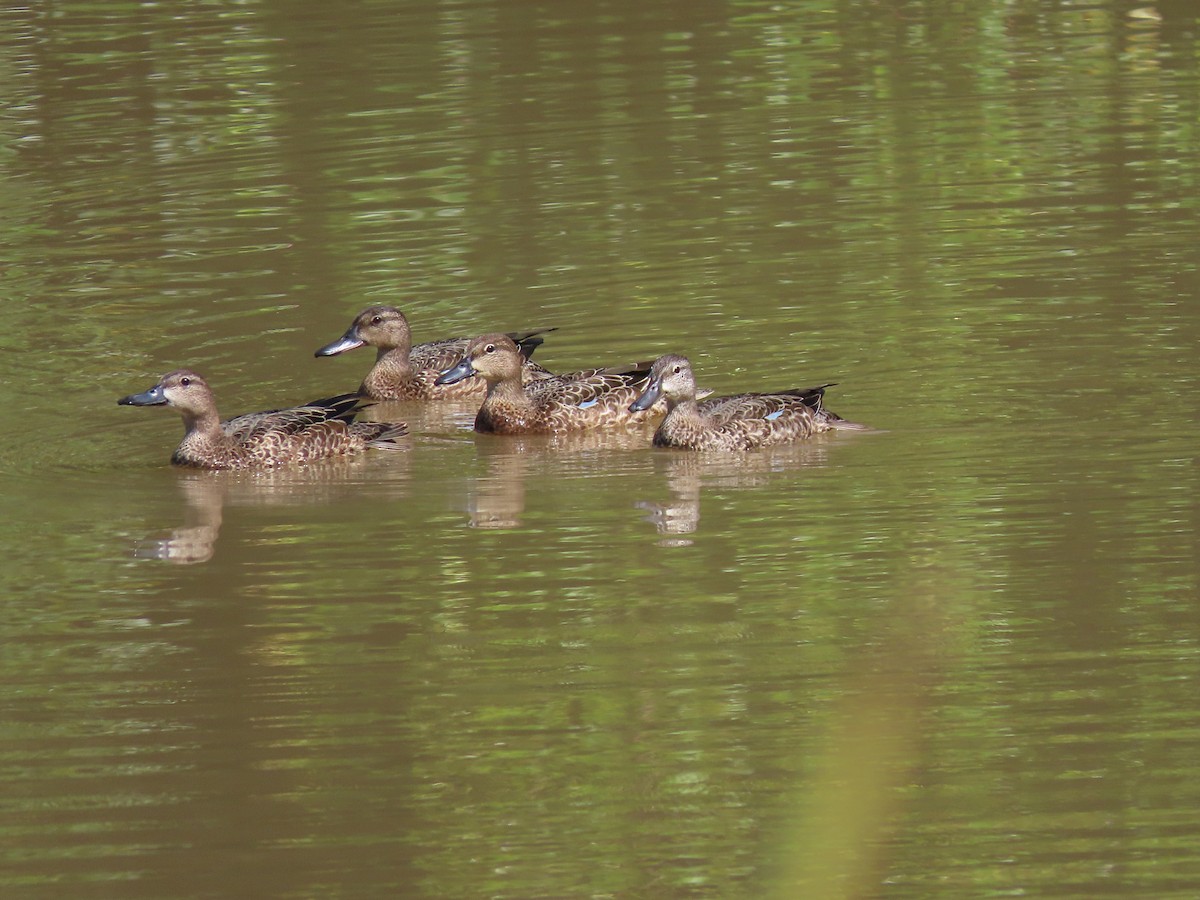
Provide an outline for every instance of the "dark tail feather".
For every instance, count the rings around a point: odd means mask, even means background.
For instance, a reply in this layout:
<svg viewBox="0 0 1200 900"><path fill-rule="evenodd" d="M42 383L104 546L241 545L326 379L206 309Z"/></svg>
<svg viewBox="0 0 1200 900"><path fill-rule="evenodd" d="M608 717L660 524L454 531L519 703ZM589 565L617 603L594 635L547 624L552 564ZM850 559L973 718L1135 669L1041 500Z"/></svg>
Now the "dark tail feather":
<svg viewBox="0 0 1200 900"><path fill-rule="evenodd" d="M348 424L352 423L356 414L374 403L358 393L354 392L311 401L304 406L321 408L330 411L329 419L343 421Z"/></svg>
<svg viewBox="0 0 1200 900"><path fill-rule="evenodd" d="M784 392L798 397L810 408L814 411L816 418L830 427L845 430L856 430L865 431L870 430L867 426L845 420L841 417L824 406L824 394L826 389L836 385L836 383L830 383L815 387Z"/></svg>
<svg viewBox="0 0 1200 900"><path fill-rule="evenodd" d="M601 368L596 370L598 374L611 375L624 375L629 377L631 381L640 381L649 377L654 360L650 360Z"/></svg>
<svg viewBox="0 0 1200 900"><path fill-rule="evenodd" d="M839 417L823 408L824 393L826 389L836 385L836 383L829 383L815 387L800 389L790 389L779 393L796 397L815 412L823 412L834 419Z"/></svg>
<svg viewBox="0 0 1200 900"><path fill-rule="evenodd" d="M365 426L376 426L372 429L375 433L368 438L367 446L376 449L393 450L400 449L400 445L395 440L409 433L407 424L402 422L394 423L359 423L360 427Z"/></svg>
<svg viewBox="0 0 1200 900"><path fill-rule="evenodd" d="M524 332L512 332L507 335L516 343L521 354L526 359L530 359L535 350L545 341L542 336L556 330L556 327L552 327Z"/></svg>

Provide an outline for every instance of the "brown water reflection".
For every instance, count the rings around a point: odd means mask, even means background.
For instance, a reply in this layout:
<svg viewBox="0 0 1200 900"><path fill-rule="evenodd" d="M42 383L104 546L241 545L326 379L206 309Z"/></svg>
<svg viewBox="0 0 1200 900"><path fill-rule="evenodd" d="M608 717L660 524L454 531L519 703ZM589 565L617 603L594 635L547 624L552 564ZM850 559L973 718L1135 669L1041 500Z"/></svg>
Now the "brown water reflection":
<svg viewBox="0 0 1200 900"><path fill-rule="evenodd" d="M292 506L302 505L325 506L356 500L361 496L363 481L381 471L379 463L359 456L320 461L306 465L247 472L178 470L178 485L186 503L182 524L172 529L168 537L138 541L133 556L144 559L158 559L180 564L204 563L211 559L215 551L224 517L225 507ZM402 450L390 454L386 464L387 479L373 482L371 493L376 502L400 501L408 491L406 480L408 454Z"/></svg>
<svg viewBox="0 0 1200 900"><path fill-rule="evenodd" d="M671 496L669 501L638 501L635 506L650 513L646 518L662 537L661 546L689 546L692 542L681 537L697 531L700 521L702 491L707 488L769 489L773 475L784 471L825 466L827 462L828 444L838 438L820 436L813 439L795 444L769 448L763 452L735 454L694 453L683 451L655 451L658 457L656 470L661 471Z"/></svg>
<svg viewBox="0 0 1200 900"><path fill-rule="evenodd" d="M486 470L471 479L467 487L467 505L471 526L481 528L512 528L521 526L527 490L537 491L539 480L552 477L554 471L577 473L610 465L612 454L628 454L633 451L646 451L652 432L644 428L606 430L593 433L508 437L475 435L475 446Z"/></svg>

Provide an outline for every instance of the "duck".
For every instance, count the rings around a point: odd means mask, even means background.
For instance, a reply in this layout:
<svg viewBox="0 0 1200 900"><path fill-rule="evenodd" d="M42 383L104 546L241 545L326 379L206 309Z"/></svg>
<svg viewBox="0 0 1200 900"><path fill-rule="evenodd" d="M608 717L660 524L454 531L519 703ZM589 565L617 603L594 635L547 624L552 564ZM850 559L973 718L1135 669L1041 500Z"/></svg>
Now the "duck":
<svg viewBox="0 0 1200 900"><path fill-rule="evenodd" d="M714 397L698 401L694 374L688 357L667 353L654 361L645 389L629 408L635 412L647 409L662 400L668 409L653 437L653 446L705 451L744 451L801 440L836 428L861 430L862 426L848 422L824 407L824 392L836 383L769 393L751 393Z"/></svg>
<svg viewBox="0 0 1200 900"><path fill-rule="evenodd" d="M650 362L586 370L523 381L521 349L509 335L494 333L474 338L457 364L441 373L436 380L437 385L453 385L473 378L486 383L486 395L473 423L476 432L508 435L529 434L554 434L620 425L628 426L653 421L655 412L630 410L631 402L640 394L650 372Z"/></svg>
<svg viewBox="0 0 1200 900"><path fill-rule="evenodd" d="M364 346L377 347L376 363L361 383L359 393L370 399L387 401L400 400L430 401L472 399L484 396L486 385L481 381L467 381L454 385L436 384L437 376L457 362L465 352L471 338L455 337L413 345L410 327L404 314L397 307L380 305L367 308L359 313L342 337L314 351L316 358L334 356ZM522 332L513 332L506 334L517 346L524 361L523 377L530 380L551 375L549 371L530 361L531 354L544 342L544 335L557 329L545 328Z"/></svg>
<svg viewBox="0 0 1200 900"><path fill-rule="evenodd" d="M408 432L404 422L355 422L355 415L364 408L365 398L355 392L312 401L300 406L241 415L222 421L219 416L214 394L206 379L187 368L168 372L150 389L118 399L118 406L170 406L182 415L186 435L170 457L174 465L207 469L239 469L266 468L358 453L370 448L392 450L400 448L395 440Z"/></svg>

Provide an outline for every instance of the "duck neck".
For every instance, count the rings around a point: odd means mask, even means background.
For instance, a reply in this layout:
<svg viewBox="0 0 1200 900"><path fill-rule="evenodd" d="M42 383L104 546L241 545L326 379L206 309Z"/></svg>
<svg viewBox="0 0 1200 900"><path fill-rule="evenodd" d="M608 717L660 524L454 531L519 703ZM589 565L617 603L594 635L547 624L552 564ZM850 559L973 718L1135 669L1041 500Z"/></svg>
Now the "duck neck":
<svg viewBox="0 0 1200 900"><path fill-rule="evenodd" d="M391 348L379 348L375 364L363 381L360 390L368 396L378 398L394 398L400 395L406 382L413 376L408 347L393 347Z"/></svg>
<svg viewBox="0 0 1200 900"><path fill-rule="evenodd" d="M501 403L507 406L526 408L532 406L519 374L515 376L498 381L488 383L487 396L485 402L492 403Z"/></svg>
<svg viewBox="0 0 1200 900"><path fill-rule="evenodd" d="M674 414L675 418L685 418L698 419L702 418L697 401L693 398L672 398L668 397L665 401L667 413Z"/></svg>
<svg viewBox="0 0 1200 900"><path fill-rule="evenodd" d="M209 439L223 435L218 414L215 408L211 408L195 412L190 411L183 413L183 418L185 433L185 437L201 437Z"/></svg>
<svg viewBox="0 0 1200 900"><path fill-rule="evenodd" d="M405 376L411 373L411 362L410 358L411 348L407 346L397 346L395 347L382 347L378 348L375 366L376 370L383 370Z"/></svg>
<svg viewBox="0 0 1200 900"><path fill-rule="evenodd" d="M222 428L216 410L212 409L194 413L190 412L183 415L185 436L172 457L174 462L187 465L210 465L214 460L223 459L233 453L233 442Z"/></svg>

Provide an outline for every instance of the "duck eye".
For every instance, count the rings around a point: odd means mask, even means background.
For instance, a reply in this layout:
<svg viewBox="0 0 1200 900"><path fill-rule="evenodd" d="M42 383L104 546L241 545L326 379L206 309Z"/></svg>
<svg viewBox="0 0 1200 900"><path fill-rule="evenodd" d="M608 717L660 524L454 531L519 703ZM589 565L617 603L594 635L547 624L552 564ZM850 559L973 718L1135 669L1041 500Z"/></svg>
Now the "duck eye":
<svg viewBox="0 0 1200 900"><path fill-rule="evenodd" d="M377 325L382 323L383 319L381 315L376 315L372 317L371 324Z"/></svg>
<svg viewBox="0 0 1200 900"><path fill-rule="evenodd" d="M182 377L180 380L180 384L185 387L191 384L191 380L189 377Z"/></svg>
<svg viewBox="0 0 1200 900"><path fill-rule="evenodd" d="M681 373L682 369L682 367L677 365L673 368L673 374L677 374Z"/></svg>
<svg viewBox="0 0 1200 900"><path fill-rule="evenodd" d="M494 344L488 344L485 348L485 353L490 354L494 352L496 348Z"/></svg>

